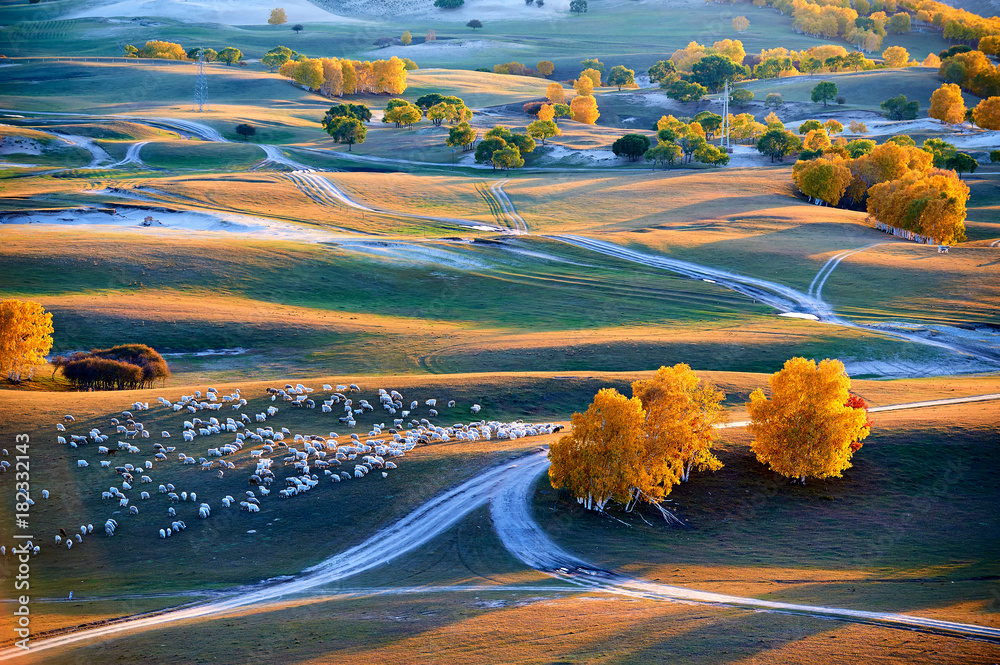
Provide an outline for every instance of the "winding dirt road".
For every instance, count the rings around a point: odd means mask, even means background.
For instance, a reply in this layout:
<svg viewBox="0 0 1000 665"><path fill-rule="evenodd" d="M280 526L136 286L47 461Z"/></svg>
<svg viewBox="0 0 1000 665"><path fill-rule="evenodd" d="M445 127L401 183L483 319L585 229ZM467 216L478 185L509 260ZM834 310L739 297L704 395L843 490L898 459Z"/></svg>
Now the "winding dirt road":
<svg viewBox="0 0 1000 665"><path fill-rule="evenodd" d="M532 517L530 497L536 481L549 467L546 450L489 468L436 497L358 545L326 559L290 580L258 587L239 589L210 601L185 608L48 638L32 643L30 653L109 638L125 632L153 629L178 621L216 615L251 605L261 605L289 595L312 592L325 585L380 566L433 540L478 507L489 501L491 519L503 545L527 566L587 589L654 600L673 600L731 606L756 610L792 613L958 636L1000 641L1000 629L908 615L786 603L702 591L654 583L601 568L580 559L552 541ZM1000 393L876 407L881 411L919 408L1000 399ZM23 649L10 648L0 651L0 661L11 660L26 655ZM729 428L746 423L730 423Z"/></svg>

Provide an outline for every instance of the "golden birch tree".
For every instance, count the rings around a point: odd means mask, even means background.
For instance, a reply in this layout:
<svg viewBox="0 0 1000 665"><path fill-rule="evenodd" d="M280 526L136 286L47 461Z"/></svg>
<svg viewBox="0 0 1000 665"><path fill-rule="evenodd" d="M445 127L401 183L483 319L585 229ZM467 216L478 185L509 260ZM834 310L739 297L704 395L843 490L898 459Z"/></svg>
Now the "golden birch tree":
<svg viewBox="0 0 1000 665"><path fill-rule="evenodd" d="M35 367L45 363L45 355L50 351L53 341L51 335L54 330L52 323L52 315L46 312L40 304L30 301L22 301L15 299L0 301L0 372L13 382L20 383L24 377L31 378Z"/></svg>
<svg viewBox="0 0 1000 665"><path fill-rule="evenodd" d="M567 489L586 509L602 511L610 499L625 503L631 500L636 488L652 490L651 483L643 465L643 424L646 415L638 398L627 398L614 389L600 389L586 413L573 413L571 433L562 437L550 447L549 458L551 462L549 477L553 487Z"/></svg>
<svg viewBox="0 0 1000 665"><path fill-rule="evenodd" d="M760 388L753 392L747 405L750 417L749 430L754 437L751 447L760 461L782 475L804 485L807 477L819 478L840 477L850 465L853 447L870 433L866 410L848 406L850 383L843 364L838 360L825 359L817 365L813 360L797 357L787 361L782 369L769 378L770 400Z"/></svg>

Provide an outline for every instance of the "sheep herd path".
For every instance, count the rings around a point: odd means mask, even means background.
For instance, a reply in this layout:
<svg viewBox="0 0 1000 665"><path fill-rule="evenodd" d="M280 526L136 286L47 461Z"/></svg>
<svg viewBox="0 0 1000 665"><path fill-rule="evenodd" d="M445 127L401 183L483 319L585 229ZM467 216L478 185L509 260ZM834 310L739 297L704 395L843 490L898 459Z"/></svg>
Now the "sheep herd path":
<svg viewBox="0 0 1000 665"><path fill-rule="evenodd" d="M320 590L323 586L385 564L430 542L481 506L488 504L492 523L504 547L527 566L566 582L565 587L548 587L552 590L598 592L657 601L699 603L757 611L787 613L974 639L1000 642L1000 628L938 620L910 615L788 603L709 592L651 582L588 563L556 544L533 519L530 499L536 482L550 464L544 450L483 470L474 477L434 497L404 517L355 546L333 555L289 580L225 592L210 601L149 615L142 615L95 627L33 641L29 652L13 647L0 651L0 662L47 650L67 647L79 643L104 641L126 633L157 629L178 621L203 619ZM932 407L1000 399L1000 393L876 407L883 411ZM406 591L448 590L448 587L420 587Z"/></svg>

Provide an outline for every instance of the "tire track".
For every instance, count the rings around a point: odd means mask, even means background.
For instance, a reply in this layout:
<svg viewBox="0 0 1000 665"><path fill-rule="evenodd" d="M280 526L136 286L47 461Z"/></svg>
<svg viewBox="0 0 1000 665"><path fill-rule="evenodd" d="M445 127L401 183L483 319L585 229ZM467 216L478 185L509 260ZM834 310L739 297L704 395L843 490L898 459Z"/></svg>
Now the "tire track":
<svg viewBox="0 0 1000 665"><path fill-rule="evenodd" d="M884 242L870 244L860 248L840 252L828 260L813 279L806 294L821 300L822 289L824 285L838 265L845 259L867 249L877 246L896 243Z"/></svg>
<svg viewBox="0 0 1000 665"><path fill-rule="evenodd" d="M503 184L508 182L506 179L495 183L490 187L490 191L495 197L502 209L504 214L510 221L513 233L518 234L528 234L529 230L525 220L517 212L503 188Z"/></svg>
<svg viewBox="0 0 1000 665"><path fill-rule="evenodd" d="M503 544L512 554L528 566L552 576L593 590L652 600L677 601L729 606L754 610L788 613L910 630L918 630L939 634L1000 642L1000 628L938 620L909 615L787 603L728 595L654 583L597 567L571 554L552 541L530 514L530 494L538 477L548 469L548 459L538 452L513 482L502 486L490 502L491 519Z"/></svg>
<svg viewBox="0 0 1000 665"><path fill-rule="evenodd" d="M573 235L554 235L545 237L642 265L662 269L689 277L713 282L762 302L787 315L800 314L824 323L881 334L897 339L968 356L994 367L1000 364L1000 353L988 345L977 344L953 335L937 336L939 331L916 332L893 324L860 324L843 319L836 315L827 303L816 296L807 294L781 284L671 258L635 251L604 241Z"/></svg>

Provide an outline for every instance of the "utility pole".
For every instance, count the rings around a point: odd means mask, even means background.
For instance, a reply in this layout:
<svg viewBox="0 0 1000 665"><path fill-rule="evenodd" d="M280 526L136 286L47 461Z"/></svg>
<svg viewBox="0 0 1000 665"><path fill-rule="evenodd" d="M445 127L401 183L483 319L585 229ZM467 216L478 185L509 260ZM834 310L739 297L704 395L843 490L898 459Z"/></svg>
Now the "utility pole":
<svg viewBox="0 0 1000 665"><path fill-rule="evenodd" d="M725 82L723 97L723 118L721 144L728 151L730 147L730 142L729 131L730 127L729 118L729 82L727 79Z"/></svg>

